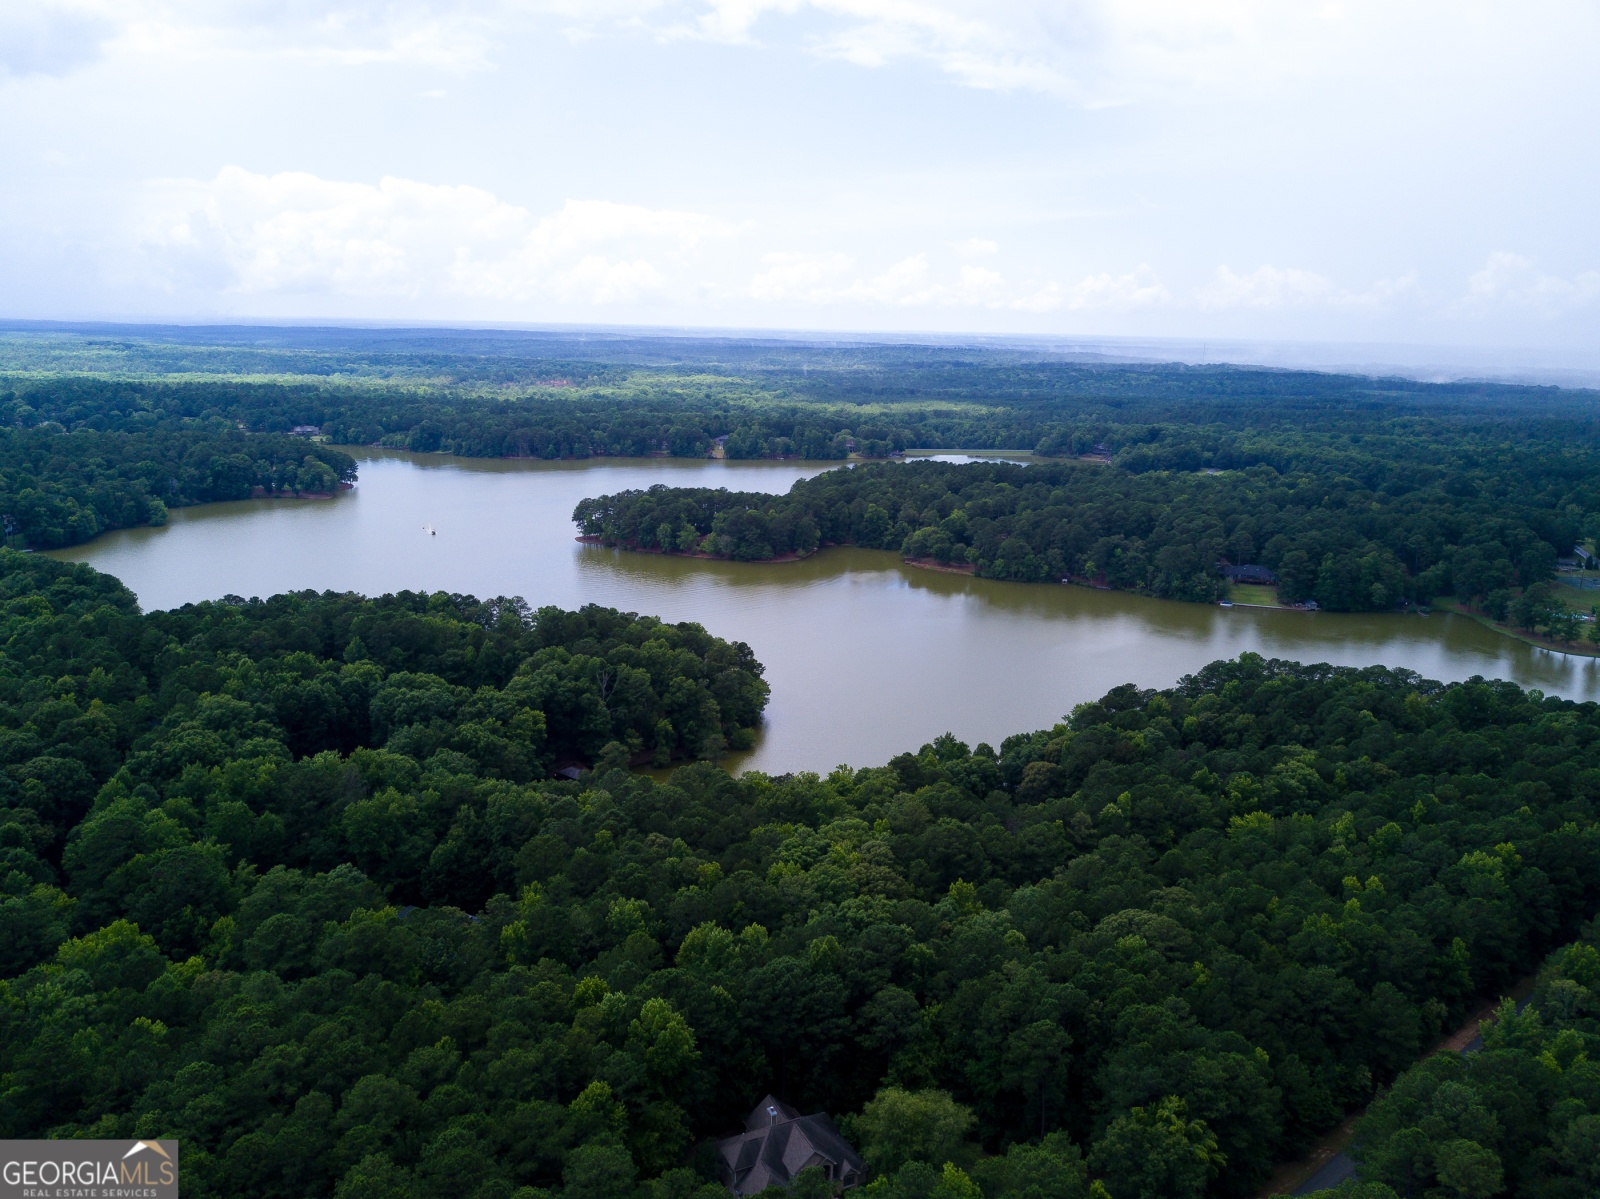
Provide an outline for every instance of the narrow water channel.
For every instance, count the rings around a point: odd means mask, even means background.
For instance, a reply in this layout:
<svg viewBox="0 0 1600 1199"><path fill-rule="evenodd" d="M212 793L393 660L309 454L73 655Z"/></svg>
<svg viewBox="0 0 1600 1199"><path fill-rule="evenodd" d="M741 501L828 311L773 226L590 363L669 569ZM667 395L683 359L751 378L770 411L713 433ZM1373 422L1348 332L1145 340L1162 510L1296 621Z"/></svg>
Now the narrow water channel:
<svg viewBox="0 0 1600 1199"><path fill-rule="evenodd" d="M525 597L533 606L594 603L700 623L718 635L748 641L766 667L773 692L766 729L756 748L735 765L775 772L880 763L947 730L972 744L1042 727L1122 682L1162 687L1214 660L1248 651L1311 662L1404 667L1431 678L1501 677L1577 699L1600 698L1600 662L1531 647L1450 613L1341 615L1195 605L1067 586L997 582L909 567L882 550L831 549L796 564L739 564L624 552L577 543L570 512L585 496L660 483L778 492L832 464L649 459L554 463L464 459L362 449L360 481L353 490L327 501L246 501L175 511L167 528L120 531L54 556L88 562L128 583L148 610L232 593L247 597L308 588L381 593L405 588Z"/></svg>

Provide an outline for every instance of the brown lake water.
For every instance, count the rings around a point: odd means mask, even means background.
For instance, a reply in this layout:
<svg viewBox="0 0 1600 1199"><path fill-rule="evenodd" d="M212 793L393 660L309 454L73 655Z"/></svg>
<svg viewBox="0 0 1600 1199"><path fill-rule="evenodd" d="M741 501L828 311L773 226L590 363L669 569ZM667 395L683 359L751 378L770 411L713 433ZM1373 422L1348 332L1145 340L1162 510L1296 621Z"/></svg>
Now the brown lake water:
<svg viewBox="0 0 1600 1199"><path fill-rule="evenodd" d="M972 744L1042 727L1122 682L1164 687L1211 661L1247 651L1310 662L1405 667L1430 678L1498 677L1576 699L1600 699L1600 663L1528 646L1455 615L1343 615L1187 604L1069 586L996 582L905 566L890 552L832 548L796 564L737 564L625 552L577 543L570 513L582 497L661 483L775 492L834 464L631 459L557 463L467 459L362 449L358 486L329 501L260 500L175 510L167 528L120 531L52 556L86 562L123 580L149 610L230 594L263 596L307 588L381 592L409 589L524 596L532 606L598 604L702 624L716 635L747 641L765 665L773 696L758 746L735 765L774 772L878 764L947 730Z"/></svg>

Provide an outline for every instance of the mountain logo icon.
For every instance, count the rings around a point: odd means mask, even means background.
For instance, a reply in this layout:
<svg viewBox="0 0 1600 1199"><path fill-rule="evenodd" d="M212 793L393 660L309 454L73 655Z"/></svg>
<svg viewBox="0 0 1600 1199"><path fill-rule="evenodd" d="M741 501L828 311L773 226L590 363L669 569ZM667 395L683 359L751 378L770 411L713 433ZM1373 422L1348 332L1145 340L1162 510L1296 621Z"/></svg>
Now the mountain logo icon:
<svg viewBox="0 0 1600 1199"><path fill-rule="evenodd" d="M135 1142L131 1148L123 1155L123 1160L127 1160L143 1150L150 1150L170 1161L170 1155L162 1148L158 1142L141 1140Z"/></svg>

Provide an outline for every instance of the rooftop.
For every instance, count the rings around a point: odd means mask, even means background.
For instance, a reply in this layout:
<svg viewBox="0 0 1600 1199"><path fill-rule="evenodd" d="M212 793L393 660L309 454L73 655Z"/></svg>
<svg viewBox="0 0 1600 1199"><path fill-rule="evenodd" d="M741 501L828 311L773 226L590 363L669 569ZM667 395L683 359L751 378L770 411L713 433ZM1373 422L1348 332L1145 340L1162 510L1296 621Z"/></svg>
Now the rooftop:
<svg viewBox="0 0 1600 1199"><path fill-rule="evenodd" d="M721 1141L718 1146L724 1181L735 1195L754 1195L773 1185L786 1185L807 1167L820 1167L827 1178L848 1187L860 1184L866 1166L824 1112L802 1117L794 1108L768 1094L746 1119L746 1132Z"/></svg>

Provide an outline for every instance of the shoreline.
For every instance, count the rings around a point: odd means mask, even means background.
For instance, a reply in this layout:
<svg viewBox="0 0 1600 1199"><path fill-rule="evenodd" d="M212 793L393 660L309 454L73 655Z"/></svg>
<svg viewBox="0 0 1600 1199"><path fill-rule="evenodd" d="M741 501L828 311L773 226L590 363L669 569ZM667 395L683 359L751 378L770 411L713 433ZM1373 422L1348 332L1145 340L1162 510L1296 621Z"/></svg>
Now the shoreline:
<svg viewBox="0 0 1600 1199"><path fill-rule="evenodd" d="M256 486L252 488L252 493L247 499L283 499L326 500L335 498L339 492L353 489L355 483L339 483L335 491L325 492L299 491L268 491L265 487ZM203 507L207 504L183 505L186 508ZM240 502L238 501L207 501L207 503L228 502Z"/></svg>
<svg viewBox="0 0 1600 1199"><path fill-rule="evenodd" d="M1431 607L1470 619L1502 635L1531 646L1553 652L1581 658L1600 658L1600 646L1592 642L1577 642L1559 643L1494 621L1487 615L1468 608L1453 597L1437 597Z"/></svg>
<svg viewBox="0 0 1600 1199"><path fill-rule="evenodd" d="M866 455L853 450L843 458L814 459L797 454L769 455L753 458L730 458L725 453L713 451L702 455L678 455L659 450L641 454L542 455L528 454L468 455L451 450L414 450L404 446L387 446L380 443L328 442L329 447L349 451L413 454L421 456L457 458L466 461L499 461L561 463L620 461L674 461L690 463L721 462L731 464L756 463L812 463L828 466L842 466L854 463L886 463L919 461L936 455L965 455L980 462L1011 463L1021 465L1071 463L1110 466L1113 460L1103 455L1040 455L1032 449L973 449L961 447L915 447L881 456Z"/></svg>
<svg viewBox="0 0 1600 1199"><path fill-rule="evenodd" d="M1430 605L1431 609L1467 617L1497 633L1533 647L1581 658L1600 658L1600 645L1589 648L1583 643L1568 643L1568 647L1536 637L1494 622L1482 614L1466 609L1450 597L1439 597ZM901 565L943 573L979 578L974 564L939 563L932 559L900 558ZM629 552L707 561L736 562L740 560L703 553L685 553L617 544L614 548ZM1266 611L1317 614L1323 610L1294 605L1259 603L1232 599L1230 607ZM833 548L863 548L850 545L825 544L808 555L789 554L762 559L751 560L750 564L785 564L808 560L823 550ZM1061 580L1063 584L1081 586L1100 591L1115 592L1151 599L1166 599L1103 585L1074 577ZM1379 613L1359 613L1359 615L1420 615L1414 607ZM577 535L574 540L585 544L604 545L600 535ZM1216 606L1216 601L1187 601L1174 599L1167 602ZM1334 616L1350 614L1333 612Z"/></svg>
<svg viewBox="0 0 1600 1199"><path fill-rule="evenodd" d="M965 575L971 577L977 577L975 573L976 567L970 563L961 564L949 563L940 563L934 559L928 558L901 558L902 563L909 566L946 573Z"/></svg>
<svg viewBox="0 0 1600 1199"><path fill-rule="evenodd" d="M688 553L620 544L608 547L632 553L637 553L694 560L736 562L740 560L704 553ZM810 554L787 554L750 561L762 564L784 564L803 561L813 556L816 551ZM599 535L578 535L574 539L580 543L605 546L604 538Z"/></svg>
<svg viewBox="0 0 1600 1199"><path fill-rule="evenodd" d="M610 547L627 552L705 561L736 562L741 560L704 553L690 553L618 544ZM916 559L902 558L900 563L916 568L975 577L975 566L971 564L940 563L932 559ZM851 545L824 545L809 554L787 554L766 558L750 560L750 564L788 564L808 560L824 549L837 548L863 548ZM578 535L573 539L584 544L605 546L605 541L601 535Z"/></svg>
<svg viewBox="0 0 1600 1199"><path fill-rule="evenodd" d="M102 529L86 540L53 547L18 546L10 547L24 553L55 553L74 550L91 544L110 534L146 528L166 528L170 526L172 514L210 507L224 503L239 503L257 500L315 500L322 501L335 499L340 492L351 490L356 484L352 483L339 483L334 492L269 492L264 487L254 486L250 496L232 500L210 500L194 504L168 505L168 519L158 524L121 526L116 528Z"/></svg>

